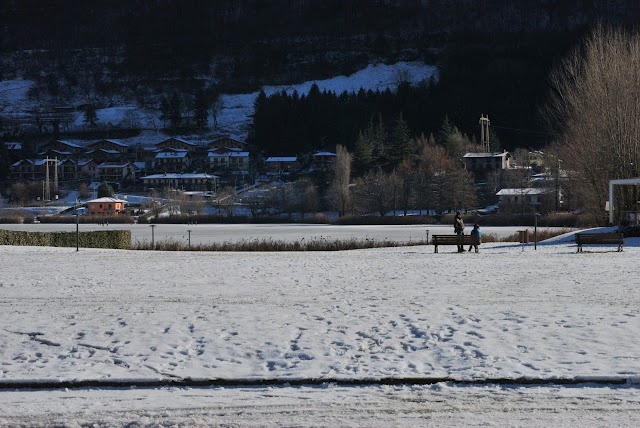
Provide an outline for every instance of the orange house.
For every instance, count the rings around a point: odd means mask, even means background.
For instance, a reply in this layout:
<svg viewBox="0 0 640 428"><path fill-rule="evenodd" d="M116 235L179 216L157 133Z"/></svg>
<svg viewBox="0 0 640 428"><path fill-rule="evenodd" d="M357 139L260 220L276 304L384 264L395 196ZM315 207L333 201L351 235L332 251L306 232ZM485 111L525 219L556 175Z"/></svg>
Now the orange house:
<svg viewBox="0 0 640 428"><path fill-rule="evenodd" d="M118 215L124 211L124 205L126 201L108 197L104 197L96 199L87 202L88 210L89 215L109 215L111 216Z"/></svg>

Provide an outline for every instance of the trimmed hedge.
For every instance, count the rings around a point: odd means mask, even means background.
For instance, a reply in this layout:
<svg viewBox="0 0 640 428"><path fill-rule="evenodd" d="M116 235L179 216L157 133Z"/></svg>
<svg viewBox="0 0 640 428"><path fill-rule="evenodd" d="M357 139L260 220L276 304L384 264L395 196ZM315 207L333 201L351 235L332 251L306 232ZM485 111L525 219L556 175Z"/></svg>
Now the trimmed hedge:
<svg viewBox="0 0 640 428"><path fill-rule="evenodd" d="M36 232L16 231L0 230L0 245L25 246L76 247L76 232ZM131 249L131 230L110 230L105 231L79 232L79 246L85 248Z"/></svg>
<svg viewBox="0 0 640 428"><path fill-rule="evenodd" d="M83 224L99 224L103 223L118 224L134 224L134 216L123 214L121 215L113 216L83 215L78 217L78 223ZM44 216L40 217L40 223L55 224L76 224L76 217L72 215L53 215L51 216Z"/></svg>

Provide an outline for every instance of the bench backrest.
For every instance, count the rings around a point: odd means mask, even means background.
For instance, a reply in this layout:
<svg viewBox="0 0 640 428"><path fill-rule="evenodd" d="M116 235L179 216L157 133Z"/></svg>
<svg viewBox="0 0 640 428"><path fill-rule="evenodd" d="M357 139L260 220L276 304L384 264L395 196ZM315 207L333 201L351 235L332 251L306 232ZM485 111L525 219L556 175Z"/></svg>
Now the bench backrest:
<svg viewBox="0 0 640 428"><path fill-rule="evenodd" d="M609 242L614 243L618 243L623 241L623 233L579 233L575 235L575 239L576 243L605 243Z"/></svg>
<svg viewBox="0 0 640 428"><path fill-rule="evenodd" d="M473 244L480 242L477 235L433 235L432 240L433 244L447 244L449 243L454 244L463 243L468 245Z"/></svg>

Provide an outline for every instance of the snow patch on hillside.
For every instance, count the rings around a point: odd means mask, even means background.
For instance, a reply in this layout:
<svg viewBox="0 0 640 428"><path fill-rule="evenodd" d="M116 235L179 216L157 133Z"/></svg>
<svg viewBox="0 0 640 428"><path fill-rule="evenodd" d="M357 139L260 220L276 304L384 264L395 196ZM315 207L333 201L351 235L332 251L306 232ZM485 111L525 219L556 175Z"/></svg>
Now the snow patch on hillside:
<svg viewBox="0 0 640 428"><path fill-rule="evenodd" d="M400 62L391 65L383 64L371 65L348 76L338 76L328 79L309 81L293 85L265 86L261 89L268 95L283 91L292 94L295 90L300 95L306 95L314 83L318 85L321 92L327 91L339 94L345 92L356 92L361 89L374 91L395 90L400 82L406 81L413 85L433 77L437 77L437 67L420 62ZM122 141L129 144L154 145L168 137L158 130L162 127L159 110L144 110L132 105L125 105L97 109L97 127L120 126L129 126L135 124L144 130L140 136ZM243 94L221 94L222 108L218 116L218 128L206 136L201 135L194 137L199 139L225 135L242 141L246 139L254 110L254 102L260 91ZM2 100L0 107L0 115L25 116L32 109L39 105L37 101L29 99L28 90L35 82L22 79L0 81L0 92ZM77 111L69 129L82 129L88 127L83 112ZM213 128L213 120L210 116L208 126Z"/></svg>

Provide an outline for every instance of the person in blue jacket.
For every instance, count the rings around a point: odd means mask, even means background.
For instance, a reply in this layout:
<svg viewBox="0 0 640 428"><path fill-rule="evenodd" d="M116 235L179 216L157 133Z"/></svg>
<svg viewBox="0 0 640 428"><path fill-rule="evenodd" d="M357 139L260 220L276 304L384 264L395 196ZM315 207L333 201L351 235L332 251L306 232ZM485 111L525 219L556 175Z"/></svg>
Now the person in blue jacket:
<svg viewBox="0 0 640 428"><path fill-rule="evenodd" d="M480 227L478 223L475 223L471 232L470 233L471 236L475 236L474 235L478 237L478 243L482 242L481 241L481 232ZM478 252L478 245L473 244L469 247L468 251L471 252L472 248L475 247L475 252Z"/></svg>

